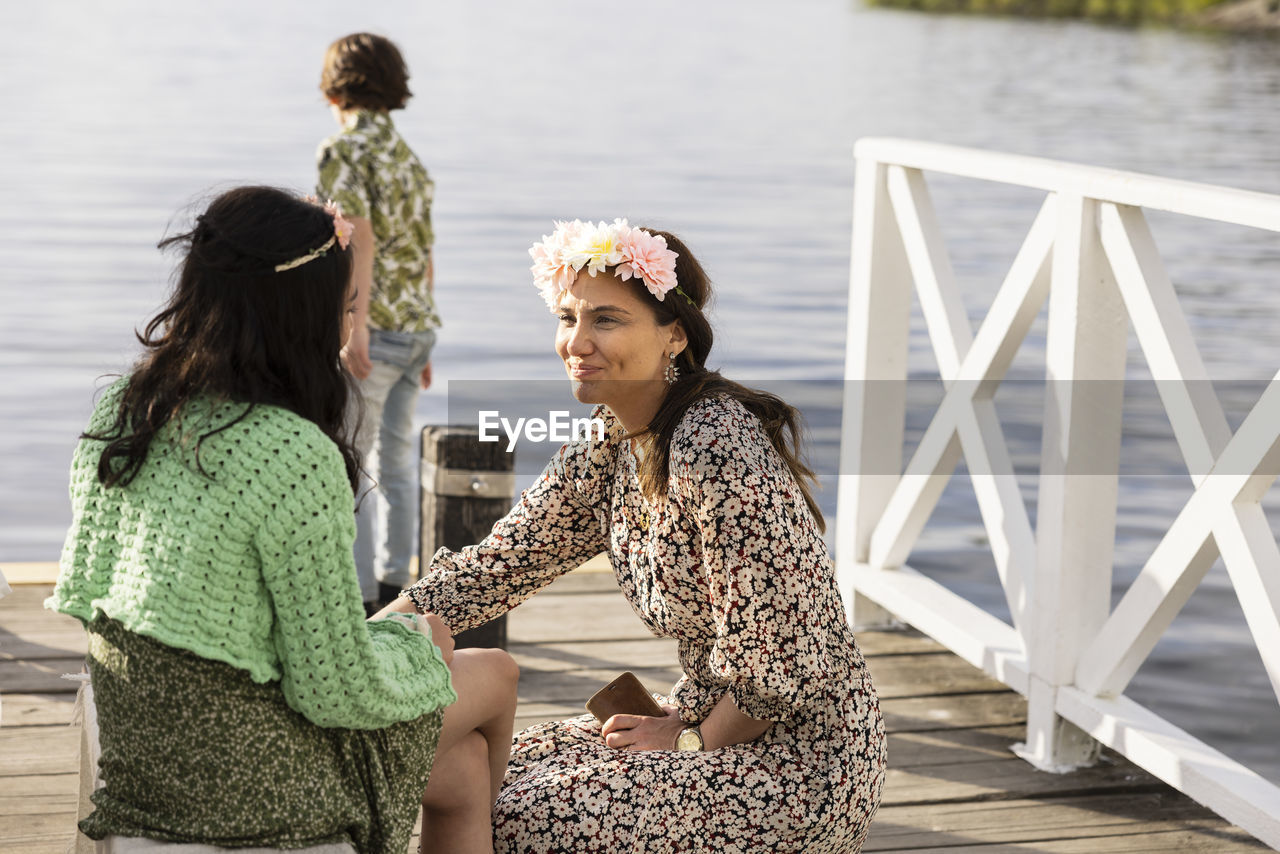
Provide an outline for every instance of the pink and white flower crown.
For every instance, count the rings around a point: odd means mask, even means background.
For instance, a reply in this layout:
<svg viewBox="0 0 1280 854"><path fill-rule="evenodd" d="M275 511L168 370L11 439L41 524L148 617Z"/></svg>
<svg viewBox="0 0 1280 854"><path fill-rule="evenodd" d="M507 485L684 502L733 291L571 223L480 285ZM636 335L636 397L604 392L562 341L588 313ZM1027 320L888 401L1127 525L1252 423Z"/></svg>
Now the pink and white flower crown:
<svg viewBox="0 0 1280 854"><path fill-rule="evenodd" d="M601 222L594 225L576 219L571 222L556 222L554 232L533 245L529 251L533 261L531 268L535 284L549 307L555 309L562 293L568 290L584 267L592 277L612 266L620 280L640 279L652 295L661 302L671 289L690 299L678 286L675 267L678 254L667 247L666 238L629 225L625 219L615 219L611 225Z"/></svg>

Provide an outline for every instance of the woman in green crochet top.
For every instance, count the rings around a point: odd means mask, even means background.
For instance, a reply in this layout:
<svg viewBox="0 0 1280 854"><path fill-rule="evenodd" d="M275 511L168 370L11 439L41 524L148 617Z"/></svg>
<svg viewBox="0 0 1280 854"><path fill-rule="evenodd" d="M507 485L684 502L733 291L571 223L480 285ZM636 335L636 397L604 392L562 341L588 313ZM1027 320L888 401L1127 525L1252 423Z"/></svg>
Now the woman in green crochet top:
<svg viewBox="0 0 1280 854"><path fill-rule="evenodd" d="M350 225L335 211L270 188L244 187L219 195L188 231L161 243L186 249L174 293L140 338L146 349L131 373L104 393L74 455L70 486L74 519L63 550L59 583L47 606L82 620L89 634L89 666L100 725L102 787L92 795L96 809L79 825L84 833L123 853L152 840L210 845L405 854L420 800L424 808L424 843L436 836L462 841L457 850L491 851L490 810L508 758L515 704L516 664L501 650L454 650L449 629L434 615L366 622L352 557L354 490L361 464L343 425L350 381L338 355L351 329Z"/></svg>

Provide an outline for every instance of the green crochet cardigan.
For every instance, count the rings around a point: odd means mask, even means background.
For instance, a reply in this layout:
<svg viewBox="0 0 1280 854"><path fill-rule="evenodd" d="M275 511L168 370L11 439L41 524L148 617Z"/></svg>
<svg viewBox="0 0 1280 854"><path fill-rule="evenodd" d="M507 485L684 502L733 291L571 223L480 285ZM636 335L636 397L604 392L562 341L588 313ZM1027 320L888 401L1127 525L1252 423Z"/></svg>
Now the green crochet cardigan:
<svg viewBox="0 0 1280 854"><path fill-rule="evenodd" d="M352 494L339 450L315 424L277 406L257 405L242 421L197 443L200 436L244 413L245 404L207 399L191 403L155 437L143 467L129 486L104 488L96 475L103 442L82 439L74 455L70 484L74 518L63 549L58 584L45 606L89 622L101 612L139 635L245 670L256 683L279 681L288 705L318 726L376 730L423 715L457 700L439 650L426 637L394 619L366 623L352 555L355 532ZM109 387L94 410L87 433L102 434L111 426L127 380Z"/></svg>

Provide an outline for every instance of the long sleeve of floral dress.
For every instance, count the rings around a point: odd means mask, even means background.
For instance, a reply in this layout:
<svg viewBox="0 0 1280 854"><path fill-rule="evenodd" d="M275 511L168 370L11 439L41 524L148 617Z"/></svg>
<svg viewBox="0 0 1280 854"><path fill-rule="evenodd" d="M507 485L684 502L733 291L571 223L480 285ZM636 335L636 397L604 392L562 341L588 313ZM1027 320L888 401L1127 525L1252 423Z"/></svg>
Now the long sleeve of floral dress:
<svg viewBox="0 0 1280 854"><path fill-rule="evenodd" d="M419 610L437 613L455 632L475 627L512 609L548 583L607 548L608 512L606 481L616 455L620 429L613 429L602 441L595 437L568 443L559 450L540 475L536 483L523 492L519 501L480 543L455 552L442 548L436 552L424 577L405 592Z"/></svg>
<svg viewBox="0 0 1280 854"><path fill-rule="evenodd" d="M785 721L804 708L823 702L831 672L826 609L817 607L816 594L824 582L812 557L820 546L802 494L780 457L774 452L757 419L740 407L704 406L691 411L672 441L672 489L696 523L714 625L714 639L709 652L709 676L727 686L739 710L755 719Z"/></svg>

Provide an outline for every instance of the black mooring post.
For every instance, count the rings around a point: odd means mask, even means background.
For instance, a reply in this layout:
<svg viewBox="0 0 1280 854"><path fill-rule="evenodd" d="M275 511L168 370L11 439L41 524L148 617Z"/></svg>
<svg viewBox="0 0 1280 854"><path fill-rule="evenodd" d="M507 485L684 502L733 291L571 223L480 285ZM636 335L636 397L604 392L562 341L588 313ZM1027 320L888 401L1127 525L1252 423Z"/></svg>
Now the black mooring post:
<svg viewBox="0 0 1280 854"><path fill-rule="evenodd" d="M453 550L479 542L489 533L493 524L511 509L515 491L514 454L507 451L504 442L480 442L478 428L466 426L427 426L422 433L421 467L420 566L425 573L434 554L441 546ZM506 649L506 619L504 615L483 625L457 634L454 640L458 648L494 647Z"/></svg>

